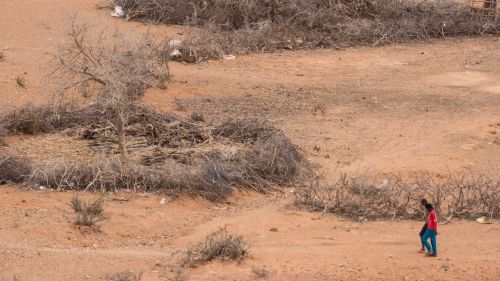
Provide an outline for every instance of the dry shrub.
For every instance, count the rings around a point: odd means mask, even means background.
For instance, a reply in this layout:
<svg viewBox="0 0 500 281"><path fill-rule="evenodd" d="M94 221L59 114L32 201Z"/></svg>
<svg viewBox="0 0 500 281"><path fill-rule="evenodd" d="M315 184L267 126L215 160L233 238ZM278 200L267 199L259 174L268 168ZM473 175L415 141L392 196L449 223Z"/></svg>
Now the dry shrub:
<svg viewBox="0 0 500 281"><path fill-rule="evenodd" d="M101 102L113 103L127 101L132 101L143 95L147 88L162 88L169 77L168 62L169 57L168 47L164 40L156 40L147 34L139 38L134 38L123 33L112 33L105 30L100 30L94 26L79 20L77 15L67 20L68 31L66 35L66 41L59 48L58 52L53 55L53 70L48 77L51 84L62 94L75 92L85 97L90 96L96 93L102 98Z"/></svg>
<svg viewBox="0 0 500 281"><path fill-rule="evenodd" d="M448 220L454 217L468 219L484 216L491 218L500 218L500 182L484 175L475 176L471 173L459 175L451 175L446 180L435 179L428 175L417 175L413 181L407 181L397 177L387 177L382 181L378 181L365 177L354 177L350 178L344 175L338 180L327 184L319 182L313 182L307 187L298 191L296 195L296 204L309 206L316 210L326 212L330 212L357 220L372 219L421 219L423 215L423 209L420 205L420 200L425 197L432 203L440 216Z"/></svg>
<svg viewBox="0 0 500 281"><path fill-rule="evenodd" d="M109 281L140 281L142 277L142 273L135 275L132 272L128 271L123 271L125 272L120 272L115 274L108 278Z"/></svg>
<svg viewBox="0 0 500 281"><path fill-rule="evenodd" d="M243 236L235 235L227 231L226 227L222 227L207 236L204 241L201 242L197 245L191 248L186 252L182 262L183 266L195 267L201 264L217 259L224 261L229 260L235 260L240 262L248 256L248 251L249 247L243 238Z"/></svg>
<svg viewBox="0 0 500 281"><path fill-rule="evenodd" d="M33 166L32 162L28 159L21 157L15 155L3 148L0 148L0 184L4 184L10 182L21 182L27 178L32 172Z"/></svg>
<svg viewBox="0 0 500 281"><path fill-rule="evenodd" d="M265 278L269 275L269 271L264 268L252 267L252 272L256 277L261 278Z"/></svg>
<svg viewBox="0 0 500 281"><path fill-rule="evenodd" d="M98 223L104 220L104 201L102 197L97 198L96 200L90 203L83 200L77 194L70 200L70 205L75 212L76 216L74 223L75 225L80 226L93 227L98 229L99 227Z"/></svg>
<svg viewBox="0 0 500 281"><path fill-rule="evenodd" d="M272 51L278 49L298 49L322 47L346 47L360 45L379 45L400 42L414 41L453 36L476 36L486 34L499 34L500 19L491 20L471 12L471 7L451 0L435 1L383 0L343 0L339 1L317 0L216 0L212 1L198 0L190 1L168 0L115 0L115 4L123 6L129 18L172 24L181 24L196 27L190 30L191 35L181 48L182 60L191 61L222 56L229 53L237 54Z"/></svg>
<svg viewBox="0 0 500 281"><path fill-rule="evenodd" d="M26 79L22 77L18 76L15 80L18 87L22 88L26 88Z"/></svg>

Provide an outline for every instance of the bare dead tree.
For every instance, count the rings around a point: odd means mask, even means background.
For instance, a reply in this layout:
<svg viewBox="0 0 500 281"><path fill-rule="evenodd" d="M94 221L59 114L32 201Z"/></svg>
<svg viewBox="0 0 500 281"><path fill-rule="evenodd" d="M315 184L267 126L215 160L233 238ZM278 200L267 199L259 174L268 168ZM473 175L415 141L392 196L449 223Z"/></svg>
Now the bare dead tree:
<svg viewBox="0 0 500 281"><path fill-rule="evenodd" d="M169 77L168 60L168 46L163 39L161 43L157 43L147 34L133 40L122 33L110 33L105 28L100 29L85 22L80 22L76 14L68 20L68 29L65 42L53 56L53 70L48 77L50 82L54 84L56 89L61 96L74 95L87 98L92 97L96 103L113 108L114 118L108 120L117 132L119 148L122 162L126 163L127 153L124 129L127 123L127 108L141 96L145 93L146 89L156 87L163 87Z"/></svg>

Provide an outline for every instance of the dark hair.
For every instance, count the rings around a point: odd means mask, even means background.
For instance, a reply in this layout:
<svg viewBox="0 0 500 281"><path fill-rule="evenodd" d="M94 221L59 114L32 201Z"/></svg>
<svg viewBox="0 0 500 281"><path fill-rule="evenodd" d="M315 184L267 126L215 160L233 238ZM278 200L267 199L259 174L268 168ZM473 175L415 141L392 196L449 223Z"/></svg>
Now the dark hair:
<svg viewBox="0 0 500 281"><path fill-rule="evenodd" d="M421 199L421 205L425 206L426 205L428 204L428 201L425 199Z"/></svg>
<svg viewBox="0 0 500 281"><path fill-rule="evenodd" d="M434 208L433 208L432 204L428 203L425 205L426 210L430 212L431 210L432 212Z"/></svg>

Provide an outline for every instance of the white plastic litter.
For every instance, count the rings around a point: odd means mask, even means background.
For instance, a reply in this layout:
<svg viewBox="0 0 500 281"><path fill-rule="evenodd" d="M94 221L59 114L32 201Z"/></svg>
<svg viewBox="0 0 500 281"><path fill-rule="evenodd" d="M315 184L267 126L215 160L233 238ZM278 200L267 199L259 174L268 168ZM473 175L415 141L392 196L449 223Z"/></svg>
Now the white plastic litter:
<svg viewBox="0 0 500 281"><path fill-rule="evenodd" d="M182 54L181 53L178 49L174 49L170 54L170 57L174 58L175 57L181 57Z"/></svg>
<svg viewBox="0 0 500 281"><path fill-rule="evenodd" d="M115 6L115 10L114 11L111 15L114 17L124 17L125 15L125 14L122 7L120 6Z"/></svg>
<svg viewBox="0 0 500 281"><path fill-rule="evenodd" d="M166 198L162 198L160 201L160 205L166 205L167 201L166 202Z"/></svg>
<svg viewBox="0 0 500 281"><path fill-rule="evenodd" d="M481 218L477 218L476 221L477 222L481 224L492 224L491 220L490 222L486 217L479 217Z"/></svg>
<svg viewBox="0 0 500 281"><path fill-rule="evenodd" d="M236 56L232 55L224 55L222 56L223 60L235 60L236 58Z"/></svg>

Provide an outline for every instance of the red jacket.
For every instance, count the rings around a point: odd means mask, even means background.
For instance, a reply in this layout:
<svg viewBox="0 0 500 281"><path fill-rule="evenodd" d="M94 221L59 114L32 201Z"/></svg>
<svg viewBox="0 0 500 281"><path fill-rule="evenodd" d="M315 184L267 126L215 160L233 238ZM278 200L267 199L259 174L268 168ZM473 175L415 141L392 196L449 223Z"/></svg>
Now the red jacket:
<svg viewBox="0 0 500 281"><path fill-rule="evenodd" d="M427 224L428 229L435 230L437 230L438 221L437 219L437 215L435 211L434 210L430 212L428 216L428 220Z"/></svg>

